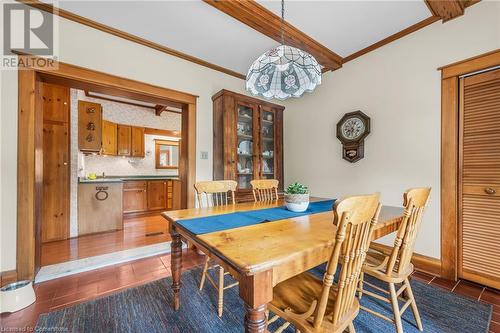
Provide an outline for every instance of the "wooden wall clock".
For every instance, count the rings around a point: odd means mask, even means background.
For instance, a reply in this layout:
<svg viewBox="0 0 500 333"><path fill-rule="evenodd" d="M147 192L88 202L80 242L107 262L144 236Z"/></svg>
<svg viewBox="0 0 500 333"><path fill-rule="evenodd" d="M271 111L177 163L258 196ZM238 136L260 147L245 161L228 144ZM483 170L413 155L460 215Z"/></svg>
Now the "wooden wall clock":
<svg viewBox="0 0 500 333"><path fill-rule="evenodd" d="M337 124L337 138L342 142L343 148L343 159L344 159L352 163L356 162L364 157L364 140L370 132L370 119L367 115L360 111L356 111L354 112L346 113Z"/></svg>

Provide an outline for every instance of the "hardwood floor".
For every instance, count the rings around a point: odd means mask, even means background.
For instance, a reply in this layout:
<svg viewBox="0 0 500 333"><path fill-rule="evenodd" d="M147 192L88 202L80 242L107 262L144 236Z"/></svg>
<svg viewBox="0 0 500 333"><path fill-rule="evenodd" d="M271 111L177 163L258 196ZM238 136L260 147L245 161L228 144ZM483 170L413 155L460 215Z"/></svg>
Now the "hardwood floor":
<svg viewBox="0 0 500 333"><path fill-rule="evenodd" d="M35 326L39 315L45 313L103 296L128 288L154 281L171 275L170 266L170 255L161 255L107 267L61 278L37 284L35 288L37 299L35 303L28 307L15 313L0 315L1 331L9 329L13 331L20 331L24 329L31 331ZM183 254L183 269L189 269L203 264L205 257L191 250L185 250Z"/></svg>
<svg viewBox="0 0 500 333"><path fill-rule="evenodd" d="M168 230L168 222L158 214L154 216L125 219L123 230L82 236L65 240L46 243L42 245L41 266L45 266L77 259L85 258L108 253L169 241L171 240Z"/></svg>
<svg viewBox="0 0 500 333"><path fill-rule="evenodd" d="M12 314L0 314L1 330L31 330L35 325L40 314L45 313L103 296L128 288L154 281L171 275L170 266L170 255L161 255L90 271L37 284L35 290L37 297L37 301L27 308ZM491 289L466 281L453 282L441 279L427 273L415 272L411 277L434 286L444 288L461 295L493 305L493 313L490 325L490 333L500 333L500 291ZM183 270L203 265L204 257L191 250L185 250L183 254Z"/></svg>

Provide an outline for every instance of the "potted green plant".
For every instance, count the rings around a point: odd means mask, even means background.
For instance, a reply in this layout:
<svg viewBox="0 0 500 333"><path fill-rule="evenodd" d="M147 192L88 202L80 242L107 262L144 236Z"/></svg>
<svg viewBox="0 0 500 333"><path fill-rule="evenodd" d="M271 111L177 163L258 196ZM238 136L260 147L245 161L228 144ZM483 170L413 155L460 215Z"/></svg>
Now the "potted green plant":
<svg viewBox="0 0 500 333"><path fill-rule="evenodd" d="M294 182L287 187L285 191L285 195L284 197L286 206L288 210L295 212L303 212L308 208L309 204L309 191L308 187L298 182Z"/></svg>

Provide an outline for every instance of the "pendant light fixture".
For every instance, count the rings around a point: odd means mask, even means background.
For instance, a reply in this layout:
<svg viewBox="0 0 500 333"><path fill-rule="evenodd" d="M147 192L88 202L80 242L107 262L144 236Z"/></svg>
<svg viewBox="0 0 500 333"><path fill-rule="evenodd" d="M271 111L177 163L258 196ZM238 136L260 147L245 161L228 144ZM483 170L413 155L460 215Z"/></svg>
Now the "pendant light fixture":
<svg viewBox="0 0 500 333"><path fill-rule="evenodd" d="M290 46L284 44L284 0L281 0L281 45L268 51L263 54L253 63L248 72L246 78L246 89L252 94L256 96L261 96L267 99L276 99L283 100L293 97L301 97L304 92L312 92L321 82L321 68L317 61L313 56L306 52L297 48Z"/></svg>

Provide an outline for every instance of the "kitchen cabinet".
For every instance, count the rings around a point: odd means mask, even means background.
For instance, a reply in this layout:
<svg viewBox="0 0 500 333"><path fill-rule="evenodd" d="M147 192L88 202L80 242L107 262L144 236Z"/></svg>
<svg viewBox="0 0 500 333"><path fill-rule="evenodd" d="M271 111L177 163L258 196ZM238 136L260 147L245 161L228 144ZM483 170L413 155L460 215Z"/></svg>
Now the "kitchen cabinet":
<svg viewBox="0 0 500 333"><path fill-rule="evenodd" d="M78 236L82 235L123 229L122 203L123 205L122 195L123 191L121 182L113 182L109 183L99 183L95 184L89 183L80 183L78 187Z"/></svg>
<svg viewBox="0 0 500 333"><path fill-rule="evenodd" d="M144 142L145 128L141 127L137 127L133 126L131 129L131 156L136 157L144 157L145 155L145 144Z"/></svg>
<svg viewBox="0 0 500 333"><path fill-rule="evenodd" d="M104 120L102 122L102 148L101 153L104 155L117 155L117 124Z"/></svg>
<svg viewBox="0 0 500 333"><path fill-rule="evenodd" d="M78 136L79 148L81 151L94 152L100 152L102 145L102 108L100 104L80 100L78 103Z"/></svg>
<svg viewBox="0 0 500 333"><path fill-rule="evenodd" d="M147 191L148 193L148 210L152 210L167 209L167 180L159 180L157 181L148 181Z"/></svg>
<svg viewBox="0 0 500 333"><path fill-rule="evenodd" d="M172 179L156 179L158 180L137 181L135 180L125 181L123 188L123 213L126 215L141 215L160 212L166 210L170 210L181 209L181 184L180 180Z"/></svg>
<svg viewBox="0 0 500 333"><path fill-rule="evenodd" d="M276 104L228 91L223 90L213 96L213 127L214 131L213 150L214 154L213 161L213 180L234 180L238 182L237 197L239 201L253 200L250 181L254 179L277 179L279 183L279 190L283 191L283 115L284 107Z"/></svg>
<svg viewBox="0 0 500 333"><path fill-rule="evenodd" d="M123 186L123 213L132 213L143 212L147 210L148 195L147 194L147 181L126 181Z"/></svg>
<svg viewBox="0 0 500 333"><path fill-rule="evenodd" d="M131 154L131 147L132 131L132 127L130 126L117 124L117 155L124 156L130 156Z"/></svg>
<svg viewBox="0 0 500 333"><path fill-rule="evenodd" d="M85 114L85 109L101 110L99 104L80 101L79 109L84 111L79 112L79 141L80 150L89 152L92 151L99 152L103 155L141 157L145 157L145 128L134 126L118 124L105 120L101 120L100 115L98 120L90 120L89 116ZM98 129L93 123L99 121Z"/></svg>

